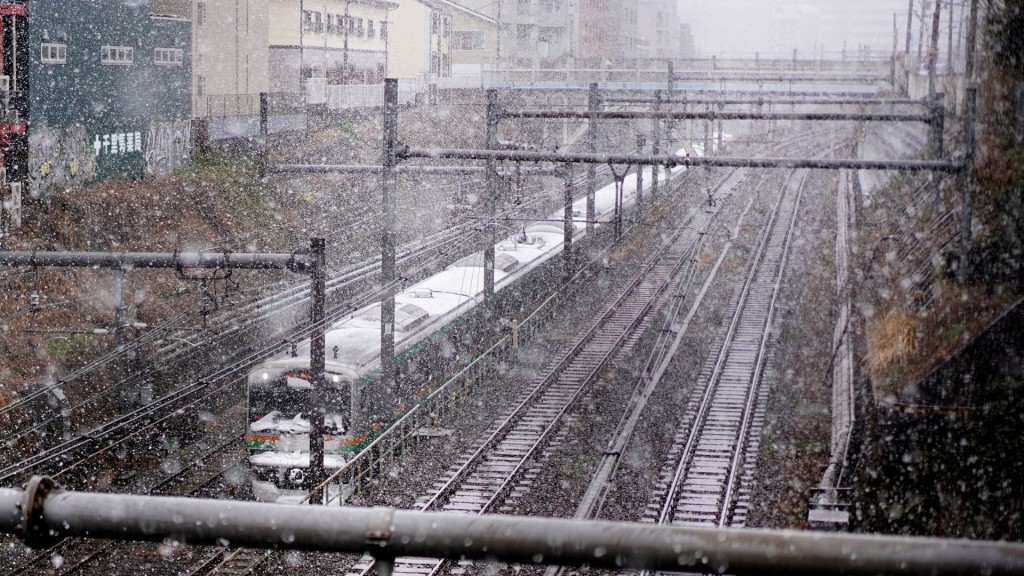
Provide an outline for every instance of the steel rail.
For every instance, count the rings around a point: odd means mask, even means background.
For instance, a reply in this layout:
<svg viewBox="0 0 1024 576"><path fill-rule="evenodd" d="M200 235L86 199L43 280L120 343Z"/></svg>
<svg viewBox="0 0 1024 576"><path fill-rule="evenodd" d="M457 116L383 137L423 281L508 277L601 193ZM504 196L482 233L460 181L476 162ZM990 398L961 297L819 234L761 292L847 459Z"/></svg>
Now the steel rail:
<svg viewBox="0 0 1024 576"><path fill-rule="evenodd" d="M717 509L716 522L720 527L730 518L732 497L739 461L743 454L754 406L757 385L763 365L768 333L773 315L780 279L783 273L789 241L795 224L800 196L804 187L806 174L797 187L797 199L791 200L792 208L777 262L766 260L769 246L777 236L774 230L783 203L790 195L787 191L791 174L777 200L763 229L753 261L740 293L736 307L714 365L703 390L671 479L655 522L660 524L668 522L677 505L680 486L695 454L705 425L721 383L721 379L731 355L733 341L747 312L747 301L766 261L776 268L770 300L763 321L758 321L758 326L762 326L757 351L754 355L749 383L744 390L744 405L740 411L739 425L734 432L735 444L729 457L731 462L723 484L721 500L716 502ZM707 499L702 496L700 508L710 507L702 501ZM707 492L702 486L701 493Z"/></svg>
<svg viewBox="0 0 1024 576"><path fill-rule="evenodd" d="M424 556L531 564L587 565L597 568L712 572L739 575L815 575L829 572L857 576L888 574L947 576L972 574L1017 575L1024 573L1024 545L1017 543L787 531L717 529L487 515L479 516L398 510L295 506L197 499L85 493L60 490L44 478L36 478L23 489L0 488L0 532L19 535L33 545L68 536L155 541L173 540L194 545L217 545L227 541L237 546L336 552L369 552L379 557Z"/></svg>
<svg viewBox="0 0 1024 576"><path fill-rule="evenodd" d="M60 556L62 564L60 568L63 574L72 574L119 544L116 540L87 541L80 538L68 538L44 550L27 561L7 572L6 576L16 576L34 568L41 562L51 567L53 557ZM201 461L239 445L237 437L233 436L227 441L219 444L202 454L198 460L167 476L143 492L143 494L153 496L166 496L177 495L172 493L158 493L159 490L201 467ZM193 496L225 473L231 467L229 466L196 486L190 488L180 495ZM84 545L84 550L75 554L69 550ZM72 563L68 564L73 555L77 556Z"/></svg>
<svg viewBox="0 0 1024 576"><path fill-rule="evenodd" d="M767 349L772 322L774 318L780 285L785 272L785 267L788 260L789 251L799 212L800 203L805 186L807 176L806 172L797 187L797 195L795 199L793 213L787 228L777 273L772 290L771 300L766 314L765 327L757 354L757 360L752 379L751 389L747 397L747 402L742 411L742 420L738 434L739 439L737 449L734 455L727 483L723 491L723 500L718 521L718 527L724 527L730 518L734 491L739 473L739 467L749 441L748 436L754 414L757 393L765 366Z"/></svg>

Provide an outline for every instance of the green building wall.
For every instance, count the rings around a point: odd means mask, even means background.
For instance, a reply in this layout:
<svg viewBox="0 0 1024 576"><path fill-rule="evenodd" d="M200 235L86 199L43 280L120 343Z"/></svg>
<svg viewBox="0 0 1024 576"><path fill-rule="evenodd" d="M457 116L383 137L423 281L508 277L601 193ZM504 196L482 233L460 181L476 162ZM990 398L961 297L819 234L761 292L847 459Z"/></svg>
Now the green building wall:
<svg viewBox="0 0 1024 576"><path fill-rule="evenodd" d="M34 196L45 195L99 179L123 176L139 178L147 174L164 174L191 161L191 22L183 19L150 16L149 0L32 0L28 3L30 76L29 87L28 190ZM131 62L103 63L101 59L104 46L132 48ZM43 60L43 44L65 45L66 58L63 63ZM157 50L170 62L156 63Z"/></svg>

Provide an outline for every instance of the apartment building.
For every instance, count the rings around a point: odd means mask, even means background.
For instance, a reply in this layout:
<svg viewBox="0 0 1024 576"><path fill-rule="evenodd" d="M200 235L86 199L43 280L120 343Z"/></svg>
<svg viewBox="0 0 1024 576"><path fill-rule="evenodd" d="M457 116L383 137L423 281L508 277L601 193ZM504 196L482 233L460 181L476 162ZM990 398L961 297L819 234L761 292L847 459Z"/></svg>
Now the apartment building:
<svg viewBox="0 0 1024 576"><path fill-rule="evenodd" d="M388 76L401 79L415 79L429 82L434 79L451 77L452 71L452 52L451 48L452 24L452 9L447 5L437 0L399 0L398 6L392 14L394 34L403 41L393 43L390 49L387 68Z"/></svg>
<svg viewBox="0 0 1024 576"><path fill-rule="evenodd" d="M269 91L269 17L268 0L191 0L191 16L193 23L193 37L194 71L192 81L193 103L193 115L198 117L251 115L258 113L259 93Z"/></svg>
<svg viewBox="0 0 1024 576"><path fill-rule="evenodd" d="M465 73L478 74L482 68L493 68L497 65L498 43L498 23L496 19L451 0L437 0L439 4L449 9L451 16L451 57L454 76L458 75L460 69Z"/></svg>
<svg viewBox="0 0 1024 576"><path fill-rule="evenodd" d="M27 124L27 150L11 151L7 174L26 185L30 195L44 195L103 178L166 173L191 161L191 26L185 5L158 1L88 0L88 8L63 0L30 0L26 2L0 2L0 14L16 42L3 52L4 69L17 92L20 120Z"/></svg>
<svg viewBox="0 0 1024 576"><path fill-rule="evenodd" d="M400 5L384 0L269 0L270 17L269 38L271 92L300 92L306 78L327 78L330 83L376 83L385 76L388 64L389 40L392 34L391 13Z"/></svg>

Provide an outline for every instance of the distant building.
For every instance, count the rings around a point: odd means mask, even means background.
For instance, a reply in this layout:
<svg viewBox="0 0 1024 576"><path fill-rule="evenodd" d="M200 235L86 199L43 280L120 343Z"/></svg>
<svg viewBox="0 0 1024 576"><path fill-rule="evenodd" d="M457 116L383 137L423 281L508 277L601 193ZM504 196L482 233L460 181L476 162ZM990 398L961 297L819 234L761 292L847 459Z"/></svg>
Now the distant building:
<svg viewBox="0 0 1024 576"><path fill-rule="evenodd" d="M191 161L191 24L180 3L139 0L128 2L121 0L31 0L22 3L0 2L0 15L20 19L19 9L27 8L28 28L27 41L17 43L15 50L4 51L5 71L9 69L8 57L27 62L27 76L20 63L13 86L17 88L19 112L28 120L27 152L11 154L16 163L25 162L24 166L8 166L8 173L26 184L30 194L41 195L106 177L166 173ZM15 35L26 38L26 34L15 19Z"/></svg>
<svg viewBox="0 0 1024 576"><path fill-rule="evenodd" d="M645 48L639 56L643 58L659 59L677 58L681 57L679 40L680 26L676 0L638 0L637 35Z"/></svg>
<svg viewBox="0 0 1024 576"><path fill-rule="evenodd" d="M259 93L269 91L269 17L268 0L190 0L193 29L192 43L194 56L192 87L193 91L193 114L198 117L252 115L259 114Z"/></svg>
<svg viewBox="0 0 1024 576"><path fill-rule="evenodd" d="M388 76L401 79L417 79L427 81L438 78L450 77L452 72L451 34L452 30L452 9L448 4L433 0L400 0L398 7L393 14L393 34L400 39L391 45L387 68Z"/></svg>
<svg viewBox="0 0 1024 576"><path fill-rule="evenodd" d="M565 67L573 62L576 54L578 31L578 0L452 0L471 10L494 20L498 35L495 42L495 57L498 68L509 68Z"/></svg>
<svg viewBox="0 0 1024 576"><path fill-rule="evenodd" d="M308 78L326 78L331 83L377 83L382 81L388 66L389 39L393 34L390 12L398 8L398 3L380 0L269 0L269 68L271 92L302 92Z"/></svg>
<svg viewBox="0 0 1024 576"><path fill-rule="evenodd" d="M638 0L581 0L578 14L580 31L577 61L579 68L605 68L623 66L624 60L636 58L640 41L637 35L638 17Z"/></svg>
<svg viewBox="0 0 1024 576"><path fill-rule="evenodd" d="M498 24L496 19L471 9L452 0L437 0L438 3L450 9L452 22L451 49L453 76L464 75L477 76L483 68L493 68L497 66L498 32Z"/></svg>

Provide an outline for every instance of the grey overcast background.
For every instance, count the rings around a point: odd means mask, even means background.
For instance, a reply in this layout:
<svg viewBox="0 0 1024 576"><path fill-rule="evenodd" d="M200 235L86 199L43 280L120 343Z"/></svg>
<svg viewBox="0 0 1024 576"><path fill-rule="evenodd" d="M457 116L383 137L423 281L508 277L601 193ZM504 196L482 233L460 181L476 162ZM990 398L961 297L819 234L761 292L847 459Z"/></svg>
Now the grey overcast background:
<svg viewBox="0 0 1024 576"><path fill-rule="evenodd" d="M790 55L795 47L800 57L809 57L823 51L828 55L837 55L842 51L844 40L851 55L861 45L869 46L874 50L891 53L893 41L893 13L897 14L897 21L900 28L899 47L903 48L908 0L679 0L680 13L684 21L690 23L701 56L716 55L732 56L749 55L759 51L764 57ZM915 21L914 41L916 46L918 25ZM920 9L920 0L914 2Z"/></svg>

